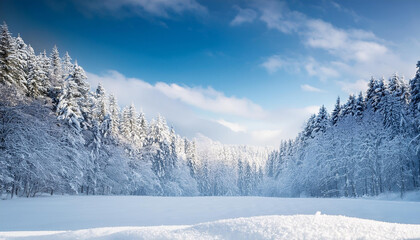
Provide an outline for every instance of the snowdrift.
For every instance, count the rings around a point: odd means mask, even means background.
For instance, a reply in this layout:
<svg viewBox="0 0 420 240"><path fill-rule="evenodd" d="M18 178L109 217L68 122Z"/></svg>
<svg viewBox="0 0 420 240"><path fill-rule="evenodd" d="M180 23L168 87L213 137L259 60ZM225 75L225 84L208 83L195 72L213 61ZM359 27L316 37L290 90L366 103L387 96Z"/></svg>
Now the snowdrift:
<svg viewBox="0 0 420 240"><path fill-rule="evenodd" d="M222 220L194 225L172 226L136 227L119 227L99 228L71 231L45 232L6 232L0 233L0 238L5 239L43 239L47 240L68 239L94 239L98 240L113 239L190 239L194 240L203 239L413 239L420 238L420 225L416 225L389 223L341 216L322 215L318 213L314 215L272 216L267 216Z"/></svg>
<svg viewBox="0 0 420 240"><path fill-rule="evenodd" d="M279 198L249 197L160 197L138 196L53 196L55 197L19 198L0 202L0 239L105 239L304 239L420 239L420 202L372 200L365 199Z"/></svg>

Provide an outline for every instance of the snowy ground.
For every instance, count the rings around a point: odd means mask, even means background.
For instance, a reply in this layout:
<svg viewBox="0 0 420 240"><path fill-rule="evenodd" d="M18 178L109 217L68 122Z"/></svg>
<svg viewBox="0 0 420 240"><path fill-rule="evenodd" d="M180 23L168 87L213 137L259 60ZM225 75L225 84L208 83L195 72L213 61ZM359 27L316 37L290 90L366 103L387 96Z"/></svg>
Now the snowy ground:
<svg viewBox="0 0 420 240"><path fill-rule="evenodd" d="M221 239L294 239L343 238L394 239L420 238L420 202L411 202L358 199L324 199L302 198L298 199L282 198L242 197L153 197L122 196L58 196L54 197L42 197L31 199L24 198L0 201L0 239L116 239ZM319 210L322 214L316 214Z"/></svg>

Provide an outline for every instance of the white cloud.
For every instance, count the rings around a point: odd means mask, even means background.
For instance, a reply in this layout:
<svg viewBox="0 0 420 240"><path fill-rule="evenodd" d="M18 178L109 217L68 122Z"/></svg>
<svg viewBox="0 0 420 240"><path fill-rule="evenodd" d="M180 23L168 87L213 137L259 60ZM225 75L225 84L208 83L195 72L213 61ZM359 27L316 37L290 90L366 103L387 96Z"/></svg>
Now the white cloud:
<svg viewBox="0 0 420 240"><path fill-rule="evenodd" d="M305 17L303 14L294 11L290 11L284 2L272 1L258 1L256 4L261 14L260 20L266 23L269 29L274 29L280 31L284 33L290 33L297 30L300 26L302 22Z"/></svg>
<svg viewBox="0 0 420 240"><path fill-rule="evenodd" d="M222 125L226 127L235 132L246 132L246 127L243 126L237 123L231 122L230 122L222 119L215 121Z"/></svg>
<svg viewBox="0 0 420 240"><path fill-rule="evenodd" d="M360 79L354 82L348 82L340 81L336 82L341 86L341 89L345 92L349 94L356 94L361 91L363 92L367 90L368 86L368 82L369 81Z"/></svg>
<svg viewBox="0 0 420 240"><path fill-rule="evenodd" d="M303 84L305 85L301 85L301 89L304 91L309 92L324 92L323 90L309 85L307 84Z"/></svg>
<svg viewBox="0 0 420 240"><path fill-rule="evenodd" d="M283 108L272 111L270 116L267 120L271 125L268 124L266 128L260 131L264 131L268 129L272 131L278 131L281 133L274 139L278 139L272 142L280 142L281 139L294 139L297 135L303 128L303 126L306 121L312 114L316 114L319 110L319 106L309 106L301 108ZM264 137L264 134L260 135Z"/></svg>
<svg viewBox="0 0 420 240"><path fill-rule="evenodd" d="M302 33L305 37L305 44L311 47L323 49L327 51L331 54L344 60L353 60L359 62L365 62L372 61L385 55L389 51L386 46L374 40L376 38L373 33L358 29L343 30L335 27L331 24L316 18L315 20L308 20L306 23L307 30Z"/></svg>
<svg viewBox="0 0 420 240"><path fill-rule="evenodd" d="M276 55L269 57L266 61L261 64L269 73L272 73L276 72L283 67L284 67L285 63L285 62L280 56Z"/></svg>
<svg viewBox="0 0 420 240"><path fill-rule="evenodd" d="M307 21L306 25L308 29L303 33L306 37L306 44L311 47L324 49L328 50L332 50L342 48L345 44L347 39L347 35L345 31L334 28L331 24L318 19L316 20L311 20Z"/></svg>
<svg viewBox="0 0 420 240"><path fill-rule="evenodd" d="M292 65L298 69L303 69L311 76L317 77L322 81L329 79L336 79L344 75L360 78L369 76L383 69L386 73L391 69L396 72L395 66L403 66L402 62L399 57L390 50L384 43L384 41L378 38L371 32L360 29L344 29L338 28L329 23L319 19L311 19L301 13L294 12L288 9L284 4L269 1L259 8L263 16L267 16L262 21L266 23L268 28L272 29L276 29L284 33L290 34L294 33L301 37L302 42L309 48L320 49L325 51L333 58L328 62L322 62L312 57L305 59L292 59L284 56L274 55L268 58L262 65L269 73L273 73L281 69ZM286 29L285 31L284 27L274 27L285 22L290 21L295 22L287 26L294 26ZM335 66L339 61L342 66ZM343 66L349 66L351 70L347 67L342 69Z"/></svg>
<svg viewBox="0 0 420 240"><path fill-rule="evenodd" d="M261 15L260 20L267 24L267 28L277 30L284 33L290 34L295 33L302 37L302 39L306 46L325 50L332 55L341 59L362 62L372 61L383 56L389 52L389 49L371 32L360 29L344 29L338 28L329 23L319 19L313 19L300 12L290 10L284 2L271 1L269 0L260 2L256 9L259 9ZM334 4L336 8L341 6Z"/></svg>
<svg viewBox="0 0 420 240"><path fill-rule="evenodd" d="M315 59L311 58L309 58L305 63L305 67L304 67L309 76L314 76L318 77L321 81L325 81L330 78L335 78L340 76L340 73L335 70L334 68L327 66L323 65L319 62L315 61Z"/></svg>
<svg viewBox="0 0 420 240"><path fill-rule="evenodd" d="M237 15L235 17L230 23L231 26L235 26L240 25L244 23L251 22L253 22L257 16L257 12L251 9L243 9L239 7L236 8L239 10L239 11Z"/></svg>
<svg viewBox="0 0 420 240"><path fill-rule="evenodd" d="M276 138L278 138L281 134L281 130L260 130L258 131L253 131L251 134L253 137L262 141L269 141L276 142Z"/></svg>
<svg viewBox="0 0 420 240"><path fill-rule="evenodd" d="M240 99L235 97L227 97L221 92L215 90L210 87L206 89L202 88L192 88L175 84L169 84L162 82L157 82L154 86L140 79L132 78L127 78L119 72L111 70L101 76L90 73L88 73L89 80L95 87L99 82L103 82L104 86L121 96L124 105L128 105L132 99L137 100L144 105L149 106L148 110L154 109L160 109L168 102L176 103L178 101L183 103L184 107L187 105L191 106L214 113L219 113L227 115L243 117L254 119L263 118L266 114L262 107L245 98Z"/></svg>
<svg viewBox="0 0 420 240"><path fill-rule="evenodd" d="M302 110L305 110L303 111L309 114L315 114L319 112L319 108L321 107L317 106L309 106L307 107L306 107Z"/></svg>
<svg viewBox="0 0 420 240"><path fill-rule="evenodd" d="M95 0L91 1L77 0L73 0L82 6L84 12L87 10L102 14L106 12L114 14L125 14L143 16L147 15L152 16L163 18L170 18L172 14L177 14L179 15L185 12L189 12L195 14L202 14L207 12L206 6L205 7L194 0Z"/></svg>
<svg viewBox="0 0 420 240"><path fill-rule="evenodd" d="M354 22L359 22L362 18L361 16L357 14L354 10L346 8L339 4L333 1L331 1L332 6L338 10L339 11L349 15L353 18Z"/></svg>
<svg viewBox="0 0 420 240"><path fill-rule="evenodd" d="M318 77L321 81L325 81L331 78L336 78L340 76L340 73L332 66L325 65L317 61L311 57L305 59L301 57L293 59L283 57L279 55L274 55L267 58L261 65L268 73L272 74L280 70L285 70L289 72L296 73L302 72L302 71L306 72L310 76L314 76Z"/></svg>
<svg viewBox="0 0 420 240"><path fill-rule="evenodd" d="M290 70L297 69L300 73L303 69L310 76L316 77L323 82L332 79L338 82L342 82L340 86L344 91L349 92L357 91L365 89L360 79L364 79L368 80L371 76L391 76L395 71L407 76L413 76L413 64L416 60L414 56L401 58L404 42L399 45L388 42L376 36L373 32L360 29L349 28L349 29L340 28L324 20L311 18L302 13L290 10L284 2L280 2L268 0L266 1L259 1L255 3L254 8L261 15L260 20L265 23L268 29L274 29L286 34L294 34L300 38L302 43L308 48L322 50L326 55L322 53L322 60L314 55L310 57L300 56L296 58L285 56L274 55L268 58L261 64L271 75L281 69ZM349 14L348 10L337 4L333 3L334 7L341 12L345 11Z"/></svg>
<svg viewBox="0 0 420 240"><path fill-rule="evenodd" d="M298 73L301 71L302 65L306 60L299 59L295 59L284 57L280 55L275 55L268 57L260 66L264 68L265 70L271 74L272 74L280 70L285 70L292 73Z"/></svg>
<svg viewBox="0 0 420 240"><path fill-rule="evenodd" d="M235 97L227 97L222 93L215 90L209 87L207 89L199 88L192 88L175 84L169 84L160 82L155 85L156 89L167 96L173 99L177 99L192 106L216 113L220 113L251 118L262 118L266 113L260 106L245 98L240 99Z"/></svg>

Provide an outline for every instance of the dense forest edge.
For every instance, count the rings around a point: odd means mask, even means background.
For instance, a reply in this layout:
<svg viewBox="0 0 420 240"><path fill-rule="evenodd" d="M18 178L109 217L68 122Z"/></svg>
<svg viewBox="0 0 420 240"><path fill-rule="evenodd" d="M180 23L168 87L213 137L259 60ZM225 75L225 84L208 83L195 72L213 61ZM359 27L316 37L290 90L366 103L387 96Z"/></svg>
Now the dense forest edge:
<svg viewBox="0 0 420 240"><path fill-rule="evenodd" d="M418 62L416 75L407 81L396 73L387 80L371 78L366 92L351 96L343 103L339 97L332 112L321 106L318 114L311 116L296 138L282 142L278 148L229 145L224 145L204 137L192 140L179 136L161 115L148 122L145 114L136 110L133 104L121 109L115 96L107 94L105 89L99 84L92 92L83 68L73 61L67 52L61 56L56 45L48 55L45 50L38 54L18 36L14 38L4 22L0 34L0 198L33 197L42 194L133 195L186 196L243 195L297 197L350 197L375 196L387 192L398 192L402 197L408 191L418 191L420 187L420 61Z"/></svg>

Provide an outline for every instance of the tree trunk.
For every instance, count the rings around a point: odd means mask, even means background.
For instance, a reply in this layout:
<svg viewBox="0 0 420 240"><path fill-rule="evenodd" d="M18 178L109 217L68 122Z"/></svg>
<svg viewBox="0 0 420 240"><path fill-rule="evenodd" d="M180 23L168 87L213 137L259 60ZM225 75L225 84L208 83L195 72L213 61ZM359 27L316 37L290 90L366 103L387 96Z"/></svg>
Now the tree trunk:
<svg viewBox="0 0 420 240"><path fill-rule="evenodd" d="M15 185L13 182L11 194L11 200L13 198L15 189Z"/></svg>

